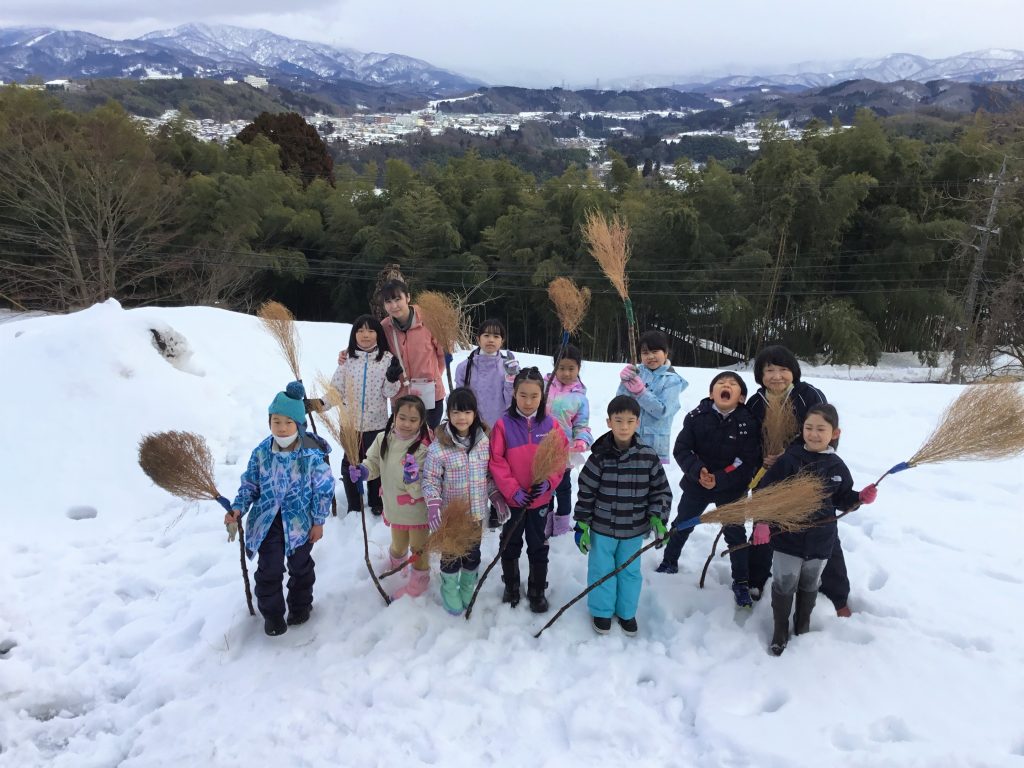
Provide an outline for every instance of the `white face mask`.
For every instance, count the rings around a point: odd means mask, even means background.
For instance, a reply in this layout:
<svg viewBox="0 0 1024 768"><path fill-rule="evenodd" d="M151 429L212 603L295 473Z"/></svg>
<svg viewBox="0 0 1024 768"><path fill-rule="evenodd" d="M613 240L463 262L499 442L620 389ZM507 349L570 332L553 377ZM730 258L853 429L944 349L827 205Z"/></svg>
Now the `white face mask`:
<svg viewBox="0 0 1024 768"><path fill-rule="evenodd" d="M293 435L285 437L280 437L274 434L273 437L275 442L279 448L286 448L292 444L298 438L298 431Z"/></svg>

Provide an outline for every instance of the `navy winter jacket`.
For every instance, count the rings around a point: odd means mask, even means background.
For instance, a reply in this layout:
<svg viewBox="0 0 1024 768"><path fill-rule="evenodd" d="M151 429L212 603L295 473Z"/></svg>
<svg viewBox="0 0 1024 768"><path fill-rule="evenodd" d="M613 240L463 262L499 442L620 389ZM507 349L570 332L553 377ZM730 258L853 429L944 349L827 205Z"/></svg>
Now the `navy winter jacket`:
<svg viewBox="0 0 1024 768"><path fill-rule="evenodd" d="M681 486L685 493L717 503L732 501L742 494L760 465L761 457L760 425L743 404L738 405L730 414L723 414L714 408L712 398L704 398L696 408L685 416L683 428L676 439L673 455L683 471ZM716 486L709 491L699 484L700 471L703 466L716 477Z"/></svg>
<svg viewBox="0 0 1024 768"><path fill-rule="evenodd" d="M765 475L756 491L803 471L813 472L824 480L827 491L822 507L812 515L811 522L832 520L799 532L777 534L770 540L774 550L805 559L828 559L832 554L837 535L836 510L848 511L860 506L859 493L853 489L852 476L842 459L833 451L819 453L809 451L802 445L792 445Z"/></svg>
<svg viewBox="0 0 1024 768"><path fill-rule="evenodd" d="M822 391L803 381L794 384L788 395L787 400L792 407L796 418L797 433L792 444L803 445L802 430L802 425L809 409L814 405L827 403L826 397ZM767 407L767 399L765 387L760 387L746 402L746 407L757 420L759 424L763 424Z"/></svg>

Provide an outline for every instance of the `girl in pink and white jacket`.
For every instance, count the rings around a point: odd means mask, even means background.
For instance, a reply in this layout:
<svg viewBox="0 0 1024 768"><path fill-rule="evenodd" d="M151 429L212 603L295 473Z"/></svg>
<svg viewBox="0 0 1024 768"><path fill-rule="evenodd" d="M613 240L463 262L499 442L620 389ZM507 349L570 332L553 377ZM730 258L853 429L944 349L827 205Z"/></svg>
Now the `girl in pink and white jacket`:
<svg viewBox="0 0 1024 768"><path fill-rule="evenodd" d="M586 387L579 378L582 362L582 353L575 345L567 344L555 371L548 376L547 402L549 411L566 436L570 450L569 463L555 491L556 511L549 518L546 531L549 536L558 536L568 532L573 528L573 514L571 475L573 467L583 464L583 453L589 451L594 439L589 426L589 406Z"/></svg>
<svg viewBox="0 0 1024 768"><path fill-rule="evenodd" d="M454 615L462 614L472 597L478 578L478 570L481 562L480 543L483 522L490 501L504 510L505 502L490 479L488 468L490 445L487 428L481 419L476 398L472 390L462 387L452 391L447 400L447 421L440 425L429 448L424 462L421 486L426 500L429 529L434 532L440 526L444 510L454 501L469 502L470 513L480 526L475 545L463 556L441 559L441 595L445 610Z"/></svg>
<svg viewBox="0 0 1024 768"><path fill-rule="evenodd" d="M381 323L371 315L362 315L353 322L346 356L337 368L331 380L332 386L338 391L345 406L359 408L360 454L356 459L356 464L363 460L369 447L387 425L389 400L399 392L401 371L390 351ZM342 463L342 477L349 511L361 511L362 502L357 487L349 478L350 457L344 456ZM379 478L367 483L367 504L374 515L382 515L382 505ZM330 408L322 400L317 405L319 410Z"/></svg>

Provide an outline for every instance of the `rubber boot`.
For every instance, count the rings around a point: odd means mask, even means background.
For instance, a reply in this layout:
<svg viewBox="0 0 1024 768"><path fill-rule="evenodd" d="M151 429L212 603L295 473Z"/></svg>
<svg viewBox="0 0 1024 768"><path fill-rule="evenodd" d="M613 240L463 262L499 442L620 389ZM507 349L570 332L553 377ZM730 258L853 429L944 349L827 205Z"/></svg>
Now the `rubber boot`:
<svg viewBox="0 0 1024 768"><path fill-rule="evenodd" d="M529 601L531 611L535 613L544 613L548 611L549 605L544 593L547 586L546 577L548 567L547 563L531 563L528 579L527 597Z"/></svg>
<svg viewBox="0 0 1024 768"><path fill-rule="evenodd" d="M444 608L449 614L456 615L462 614L465 608L460 589L460 578L458 573L452 573L452 574L441 572L441 584L440 591Z"/></svg>
<svg viewBox="0 0 1024 768"><path fill-rule="evenodd" d="M789 622L794 600L793 594L781 594L772 589L772 606L774 625L773 635L770 647L771 653L776 656L780 656L785 649L789 638Z"/></svg>
<svg viewBox="0 0 1024 768"><path fill-rule="evenodd" d="M818 594L816 590L811 591L798 591L796 597L796 604L794 616L794 634L799 635L809 632L809 625L810 617L815 605Z"/></svg>
<svg viewBox="0 0 1024 768"><path fill-rule="evenodd" d="M468 606L476 587L479 576L478 570L462 570L459 575L459 586L462 602L464 606Z"/></svg>
<svg viewBox="0 0 1024 768"><path fill-rule="evenodd" d="M389 564L387 570L394 570L403 564L408 557L408 552L400 556L396 557L388 548ZM407 565L395 575L403 575L407 573L409 569Z"/></svg>
<svg viewBox="0 0 1024 768"><path fill-rule="evenodd" d="M518 559L513 560L503 558L501 561L503 574L502 579L505 585L502 600L502 602L510 604L513 608L517 606L521 598L520 572Z"/></svg>
<svg viewBox="0 0 1024 768"><path fill-rule="evenodd" d="M430 570L419 570L413 569L407 583L393 594L393 599L398 599L404 596L416 597L423 594L426 590L429 584Z"/></svg>

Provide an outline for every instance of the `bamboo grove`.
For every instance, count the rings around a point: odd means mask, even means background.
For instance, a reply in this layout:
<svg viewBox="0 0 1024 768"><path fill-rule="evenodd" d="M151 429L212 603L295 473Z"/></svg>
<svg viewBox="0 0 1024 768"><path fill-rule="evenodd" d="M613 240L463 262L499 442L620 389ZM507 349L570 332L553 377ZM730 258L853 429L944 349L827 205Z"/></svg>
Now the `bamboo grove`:
<svg viewBox="0 0 1024 768"><path fill-rule="evenodd" d="M1013 284L1009 302L1019 302L1024 254L1024 196L1017 181L1024 145L1024 116L976 116L961 124L923 116L885 119L863 110L851 128L814 123L795 141L768 122L750 163L686 163L645 175L615 152L539 180L507 158L484 158L474 152L417 167L396 159L354 170L339 154L329 175L308 173L281 158L292 150L258 135L224 145L198 142L177 124L149 137L114 103L80 115L62 111L40 94L10 88L0 90L0 306L65 311L114 296L125 304L199 303L247 309L269 298L285 302L303 319L350 320L367 309L377 274L388 264L398 264L414 289L460 294L477 319L491 314L506 321L511 348L552 353L561 335L561 325L545 298L548 282L561 275L592 291L592 309L577 336L588 359L624 359L628 354L620 301L587 251L584 227L590 211L621 218L631 227L630 295L638 328L663 327L675 337L675 363L725 365L771 339L835 363L873 362L882 351L916 351L925 356L953 348L958 328L969 327L973 343L1022 333L1013 311L995 312L993 302ZM985 239L973 316L964 318L964 296ZM1009 162L996 207L992 204L996 173Z"/></svg>

